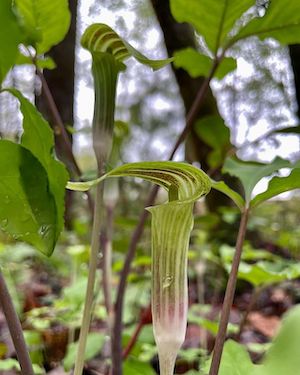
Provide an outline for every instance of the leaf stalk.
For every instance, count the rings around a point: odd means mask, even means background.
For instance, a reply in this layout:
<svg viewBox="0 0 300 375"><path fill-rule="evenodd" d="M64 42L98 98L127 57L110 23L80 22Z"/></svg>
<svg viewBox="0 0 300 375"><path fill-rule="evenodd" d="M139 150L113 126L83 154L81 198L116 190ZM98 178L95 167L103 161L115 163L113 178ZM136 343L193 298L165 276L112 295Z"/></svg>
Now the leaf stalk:
<svg viewBox="0 0 300 375"><path fill-rule="evenodd" d="M218 332L216 338L209 375L218 375L224 344L226 339L226 335L230 312L233 303L237 280L238 270L241 258L243 247L244 240L247 228L248 219L249 215L249 208L245 208L242 214L238 233L237 237L235 254L233 258L231 271L229 276L225 293L219 326Z"/></svg>

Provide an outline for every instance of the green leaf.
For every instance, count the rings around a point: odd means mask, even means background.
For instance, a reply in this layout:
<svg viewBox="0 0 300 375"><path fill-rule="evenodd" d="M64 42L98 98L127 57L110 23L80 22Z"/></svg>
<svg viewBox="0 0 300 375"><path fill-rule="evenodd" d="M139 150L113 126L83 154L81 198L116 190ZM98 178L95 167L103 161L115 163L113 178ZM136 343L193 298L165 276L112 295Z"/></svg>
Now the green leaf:
<svg viewBox="0 0 300 375"><path fill-rule="evenodd" d="M0 362L0 370L3 371L15 370L20 371L20 366L19 362L15 359L11 358L6 358L8 359L1 359Z"/></svg>
<svg viewBox="0 0 300 375"><path fill-rule="evenodd" d="M260 366L253 364L247 351L243 346L237 343L232 340L227 340L224 346L224 351L222 357L219 373L219 375L257 375L257 372Z"/></svg>
<svg viewBox="0 0 300 375"><path fill-rule="evenodd" d="M38 57L36 60L36 65L41 69L47 69L51 70L56 68L56 65L54 61L51 57L47 56L48 57ZM19 52L15 64L18 65L28 64L31 65L33 64L32 59L28 56L26 56Z"/></svg>
<svg viewBox="0 0 300 375"><path fill-rule="evenodd" d="M221 181L217 181L211 180L212 186L212 188L221 192L231 198L232 200L237 206L242 212L245 207L245 202L243 198L236 192L229 187L225 182Z"/></svg>
<svg viewBox="0 0 300 375"><path fill-rule="evenodd" d="M20 107L23 117L23 127L24 131L21 140L22 146L28 149L36 157L46 170L49 182L49 191L53 194L56 204L57 220L55 234L56 241L63 227L64 221L63 217L64 213L64 204L65 188L68 178L68 174L64 165L54 158L54 135L49 125L37 110L35 106L28 101L19 91L12 89L8 89L8 91L18 99L20 103Z"/></svg>
<svg viewBox="0 0 300 375"><path fill-rule="evenodd" d="M249 355L243 346L231 340L227 340L225 344L220 367L219 375L293 375L298 374L300 366L299 346L300 344L300 306L296 306L288 312L283 320L282 326L279 332L264 359L262 365L256 365L251 362Z"/></svg>
<svg viewBox="0 0 300 375"><path fill-rule="evenodd" d="M95 332L91 332L93 333L89 333L85 350L84 360L87 361L91 359L97 355L100 352L105 341L105 337L103 334ZM74 365L78 347L78 342L76 342L68 345L67 353L65 357L63 362L64 368L66 371L70 371Z"/></svg>
<svg viewBox="0 0 300 375"><path fill-rule="evenodd" d="M204 37L207 45L214 55L216 55L219 48L223 46L228 37L228 34L232 29L236 22L251 6L255 4L255 0L242 0L191 0L187 1L183 0L171 0L171 10L174 17L178 22L187 22L193 25L193 26L198 33Z"/></svg>
<svg viewBox="0 0 300 375"><path fill-rule="evenodd" d="M208 158L209 165L213 168L217 168L222 164L228 150L232 147L230 141L230 132L229 128L225 125L224 120L220 116L212 115L211 116L207 116L197 121L195 125L195 129L197 134L206 144L210 146L213 150L209 153Z"/></svg>
<svg viewBox="0 0 300 375"><path fill-rule="evenodd" d="M162 60L152 60L143 55L120 37L116 32L107 25L98 23L89 26L85 31L81 39L81 45L92 53L108 53L114 56L117 62L122 62L132 56L141 63L149 66L154 70L160 69L172 61L173 61L173 58L166 59Z"/></svg>
<svg viewBox="0 0 300 375"><path fill-rule="evenodd" d="M299 348L300 344L300 306L298 305L288 312L286 316L284 317L281 329L275 339L273 344L267 353L262 367L260 367L260 371L254 375L294 375L299 372L300 364Z"/></svg>
<svg viewBox="0 0 300 375"><path fill-rule="evenodd" d="M281 158L277 157L269 164L264 164L256 162L248 162L242 161L236 158L227 158L224 164L223 168L223 172L224 172L239 178L244 188L245 194L245 199L247 204L249 204L251 197L252 192L257 183L264 177L268 176L282 168L289 167L291 166L290 162Z"/></svg>
<svg viewBox="0 0 300 375"><path fill-rule="evenodd" d="M132 358L128 358L124 363L123 369L124 375L142 375L140 374L147 375L155 375L155 373L151 366L147 363L137 360L139 359Z"/></svg>
<svg viewBox="0 0 300 375"><path fill-rule="evenodd" d="M46 254L50 254L53 250L56 240L56 211L55 200L49 189L49 183L45 169L29 150L22 146L6 140L0 140L0 194L1 198L0 203L0 225L2 230L12 235L14 239L18 239L31 244L41 251ZM9 159L9 166L6 164Z"/></svg>
<svg viewBox="0 0 300 375"><path fill-rule="evenodd" d="M269 38L273 38L284 44L292 44L300 42L300 2L296 0L287 1L285 0L274 0L269 2L269 5L264 16L255 18L239 31L237 35L233 39L232 43L251 36L257 36L261 39Z"/></svg>
<svg viewBox="0 0 300 375"><path fill-rule="evenodd" d="M285 264L275 263L264 261L260 261L254 264L248 264L242 261L239 267L238 278L245 280L257 287L262 286L278 283L284 281L293 279L299 277L300 271L299 267L294 264L289 265L288 263Z"/></svg>
<svg viewBox="0 0 300 375"><path fill-rule="evenodd" d="M21 41L21 32L20 32L16 17L12 10L12 0L1 0L0 3L0 85L9 70L14 64L18 54L18 46Z"/></svg>
<svg viewBox="0 0 300 375"><path fill-rule="evenodd" d="M182 68L188 72L191 77L196 78L202 76L208 77L213 64L213 60L209 57L205 55L200 53L193 48L187 48L179 51L175 52L174 57L174 65L178 68ZM225 76L230 72L236 69L236 60L232 58L223 58L221 62L216 71L215 76L216 78L221 79Z"/></svg>
<svg viewBox="0 0 300 375"><path fill-rule="evenodd" d="M69 28L70 22L70 14L67 0L15 0L16 5L22 24L27 42L27 44L35 47L38 53L41 54L48 52L51 48L63 40Z"/></svg>
<svg viewBox="0 0 300 375"><path fill-rule="evenodd" d="M276 196L281 193L289 191L300 188L300 168L294 168L291 172L289 176L285 177L273 177L269 182L268 187L266 191L257 195L251 202L251 207L255 207L267 200Z"/></svg>
<svg viewBox="0 0 300 375"><path fill-rule="evenodd" d="M17 145L19 149L14 151L15 155L14 173L14 177L20 174L22 185L14 187L17 190L24 190L23 194L15 193L13 194L6 192L10 200L19 199L23 199L28 213L24 212L25 217L19 214L23 204L19 202L19 206L11 205L15 208L11 213L12 219L19 223L13 233L14 227L13 221L7 231L12 234L22 237L21 239L34 245L41 251L47 255L51 255L56 242L63 227L64 201L65 187L68 179L68 175L63 164L56 160L53 155L54 143L54 136L48 124L34 106L15 89L8 89L6 90L16 97L20 103L20 107L23 117L23 127L24 131L21 140L21 145ZM3 140L3 147L6 152L6 160L10 160L9 153L9 149L13 150L13 145L8 146ZM4 167L2 173L3 178L2 185L4 186L3 195L7 188L4 178L8 174ZM5 215L5 208L2 216L2 220L9 219ZM28 161L32 159L32 163L35 168L31 167ZM35 181L41 179L40 185ZM24 236L29 231L30 236ZM27 165L27 170L23 166ZM14 180L16 185L18 180ZM26 149L30 152L26 153Z"/></svg>

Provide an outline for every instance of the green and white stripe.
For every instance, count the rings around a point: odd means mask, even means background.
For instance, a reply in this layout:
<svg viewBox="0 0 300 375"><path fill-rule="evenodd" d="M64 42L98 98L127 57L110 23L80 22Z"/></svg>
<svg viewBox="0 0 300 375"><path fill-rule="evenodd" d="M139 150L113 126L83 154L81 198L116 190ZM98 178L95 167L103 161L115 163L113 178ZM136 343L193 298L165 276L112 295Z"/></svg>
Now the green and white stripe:
<svg viewBox="0 0 300 375"><path fill-rule="evenodd" d="M86 29L81 39L81 45L88 50L89 50L92 56L92 71L94 80L95 98L95 102L93 122L93 144L96 157L98 161L106 161L111 151L114 121L115 101L117 81L119 72L127 68L122 62L133 55L140 63L150 66L154 70L158 69L169 63L173 59L159 60L150 60L136 50L129 44L120 38L116 32L108 26L104 24L97 23L90 26Z"/></svg>
<svg viewBox="0 0 300 375"><path fill-rule="evenodd" d="M186 330L188 301L187 290L187 255L190 235L193 225L193 206L195 201L209 192L211 184L209 177L202 171L188 164L173 162L141 162L124 165L114 169L99 179L85 183L69 183L68 188L83 191L109 177L139 177L159 185L166 189L169 195L169 199L166 203L148 208L152 215L152 227L151 231L152 247L152 309L154 334L158 350L160 362L160 374L165 375L173 375L174 365L178 351L183 342Z"/></svg>
<svg viewBox="0 0 300 375"><path fill-rule="evenodd" d="M149 59L138 51L128 43L121 38L114 30L107 25L99 23L95 23L88 27L84 33L81 40L81 45L92 53L96 52L107 53L111 54L118 62L122 62L128 58L132 56L141 63L149 66L154 70L160 69L172 61L173 61L173 58L166 59L160 60L153 60Z"/></svg>

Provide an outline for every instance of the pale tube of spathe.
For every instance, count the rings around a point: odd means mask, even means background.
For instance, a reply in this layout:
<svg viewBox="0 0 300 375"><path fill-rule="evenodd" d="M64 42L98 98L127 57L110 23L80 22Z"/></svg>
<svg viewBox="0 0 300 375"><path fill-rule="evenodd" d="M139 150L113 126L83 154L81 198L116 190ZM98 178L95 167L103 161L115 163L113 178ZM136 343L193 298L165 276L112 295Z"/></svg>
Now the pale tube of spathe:
<svg viewBox="0 0 300 375"><path fill-rule="evenodd" d="M173 374L176 358L179 350L185 338L187 322L188 299L187 284L187 257L190 235L193 225L193 202L182 202L174 201L161 205L148 208L152 215L151 233L152 245L152 307L153 327L154 335L158 351L161 375L169 375Z"/></svg>

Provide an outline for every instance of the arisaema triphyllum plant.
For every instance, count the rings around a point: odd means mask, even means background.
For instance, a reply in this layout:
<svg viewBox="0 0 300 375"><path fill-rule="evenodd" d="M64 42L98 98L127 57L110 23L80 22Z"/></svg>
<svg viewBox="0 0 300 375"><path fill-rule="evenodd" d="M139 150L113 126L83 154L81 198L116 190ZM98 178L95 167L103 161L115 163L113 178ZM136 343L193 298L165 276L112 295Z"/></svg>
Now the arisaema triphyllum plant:
<svg viewBox="0 0 300 375"><path fill-rule="evenodd" d="M210 180L204 172L188 164L175 162L142 162L123 165L114 169L96 180L84 183L68 183L68 189L85 191L94 185L101 183L105 178L128 176L139 177L159 185L168 191L168 202L147 208L152 216L151 232L152 250L152 305L153 327L155 339L158 349L161 373L163 375L173 374L176 356L184 340L186 331L188 302L187 295L187 255L190 235L193 225L193 210L194 202L210 191Z"/></svg>
<svg viewBox="0 0 300 375"><path fill-rule="evenodd" d="M131 56L155 70L164 66L172 60L149 60L117 35L110 27L102 24L93 24L85 32L81 41L82 46L90 51L92 55L92 72L94 80L95 94L95 105L93 123L93 147L97 162L99 179L90 182L68 183L68 189L85 191L96 184L95 209L88 283L84 313L74 374L80 375L82 371L84 360L83 356L91 315L97 256L99 249L99 235L101 224L101 213L103 206L103 180L113 177L130 176L143 178L161 186L167 190L169 198L167 203L161 205L148 208L152 215L152 306L154 333L159 353L161 373L167 375L173 373L176 356L185 336L187 307L187 253L190 233L193 225L193 205L196 200L210 191L210 181L204 172L192 166L183 163L163 162L146 162L129 164L116 168L105 174L105 166L111 150L114 121L115 102L117 79L120 72L126 68L123 61Z"/></svg>

